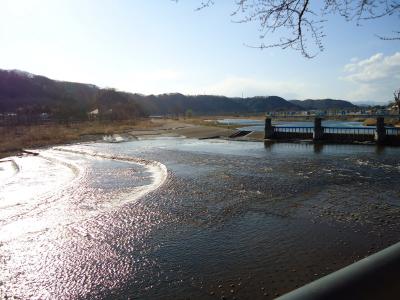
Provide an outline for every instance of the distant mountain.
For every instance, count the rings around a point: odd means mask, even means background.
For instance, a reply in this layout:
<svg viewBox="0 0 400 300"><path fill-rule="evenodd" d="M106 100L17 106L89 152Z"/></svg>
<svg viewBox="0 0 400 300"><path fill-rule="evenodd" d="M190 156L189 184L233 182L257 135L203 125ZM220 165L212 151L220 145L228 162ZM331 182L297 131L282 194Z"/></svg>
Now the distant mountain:
<svg viewBox="0 0 400 300"><path fill-rule="evenodd" d="M316 100L308 99L303 101L299 100L290 100L289 102L296 105L300 106L304 110L322 110L343 109L348 109L357 108L357 106L348 101L343 100L325 99L318 99Z"/></svg>
<svg viewBox="0 0 400 300"><path fill-rule="evenodd" d="M235 102L230 98L222 96L203 95L195 96L188 96L177 93L172 93L170 94L166 94L145 96L136 94L134 97L137 102L141 105L146 113L150 115L161 115L170 114L174 115L179 114L183 114L189 110L198 115L227 114L248 112L247 108L244 104Z"/></svg>
<svg viewBox="0 0 400 300"><path fill-rule="evenodd" d="M384 102L382 102L374 100L364 100L356 103L360 107L365 107L382 106L388 106L386 105L392 101L388 100Z"/></svg>
<svg viewBox="0 0 400 300"><path fill-rule="evenodd" d="M297 111L302 110L302 107L294 103L292 103L282 98L277 96L272 96L262 97L258 97L246 98L245 99L237 98L233 99L238 103L241 103L247 107L248 111L253 112L259 112L280 111Z"/></svg>
<svg viewBox="0 0 400 300"><path fill-rule="evenodd" d="M0 70L0 113L9 112L16 112L20 115L35 115L43 113L58 117L67 117L86 118L88 112L98 109L100 115L112 116L116 118L129 118L150 115L183 115L189 110L195 115L239 114L272 112L273 111L295 111L317 109L325 110L335 108L352 108L357 107L348 101L327 99L321 100L289 101L277 96L254 97L248 98L231 98L223 96L205 95L192 96L175 93L156 95L145 95L122 92L111 89L102 89L94 85L70 82L58 81L17 70Z"/></svg>
<svg viewBox="0 0 400 300"><path fill-rule="evenodd" d="M297 111L302 109L298 106L291 103L282 98L275 96L244 98L230 98L222 96L206 95L189 96L176 93L172 94L166 94L145 96L136 94L134 98L144 109L149 115L166 114L183 114L189 110L198 115L234 114L239 113L259 113L271 111L286 111L291 110Z"/></svg>

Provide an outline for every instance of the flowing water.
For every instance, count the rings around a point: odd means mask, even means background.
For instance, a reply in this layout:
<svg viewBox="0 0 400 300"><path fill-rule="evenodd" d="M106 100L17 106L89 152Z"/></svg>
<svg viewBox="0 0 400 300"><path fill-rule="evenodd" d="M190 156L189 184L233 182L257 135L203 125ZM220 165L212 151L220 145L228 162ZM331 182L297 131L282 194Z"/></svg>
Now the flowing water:
<svg viewBox="0 0 400 300"><path fill-rule="evenodd" d="M400 148L357 145L267 144L259 142L247 142L169 138L155 138L122 143L94 143L65 146L39 151L41 155L8 158L0 161L0 298L21 299L231 299L269 299L293 289L349 264L398 241L400 236L400 158Z"/></svg>

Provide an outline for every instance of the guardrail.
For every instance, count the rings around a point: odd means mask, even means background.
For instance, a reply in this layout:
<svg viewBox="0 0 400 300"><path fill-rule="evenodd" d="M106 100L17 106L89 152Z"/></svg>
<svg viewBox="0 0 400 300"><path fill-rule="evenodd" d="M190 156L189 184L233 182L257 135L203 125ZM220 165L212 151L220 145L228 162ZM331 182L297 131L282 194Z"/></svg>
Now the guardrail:
<svg viewBox="0 0 400 300"><path fill-rule="evenodd" d="M310 300L357 299L369 300L370 299L399 299L400 291L399 277L400 263L400 242L348 266L297 289L282 296L276 299L283 300Z"/></svg>

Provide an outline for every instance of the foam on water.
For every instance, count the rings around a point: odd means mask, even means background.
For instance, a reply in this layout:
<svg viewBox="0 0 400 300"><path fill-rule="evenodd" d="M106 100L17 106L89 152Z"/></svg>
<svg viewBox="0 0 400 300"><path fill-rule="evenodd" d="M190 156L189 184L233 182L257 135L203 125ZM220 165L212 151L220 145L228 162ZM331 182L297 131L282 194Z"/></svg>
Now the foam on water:
<svg viewBox="0 0 400 300"><path fill-rule="evenodd" d="M31 217L32 212L41 210L51 202L51 195L57 190L68 185L77 175L69 164L62 164L43 156L27 156L23 157L13 157L12 162L16 165L12 168L19 170L1 185L0 200L0 241L12 239L24 233L37 231L43 229L42 224Z"/></svg>
<svg viewBox="0 0 400 300"><path fill-rule="evenodd" d="M25 157L16 157L12 158L13 169L15 169L14 173L11 171L7 171L13 175L11 176L1 184L2 189L0 195L0 209L3 208L14 205L34 205L35 200L57 188L63 186L76 176L70 165L66 164L61 164L50 160L44 156L39 156L35 157L31 156ZM0 222L2 219L0 213Z"/></svg>
<svg viewBox="0 0 400 300"><path fill-rule="evenodd" d="M8 159L4 160L0 160L0 186L2 186L6 184L11 178L19 172L19 168L18 166L13 159Z"/></svg>
<svg viewBox="0 0 400 300"><path fill-rule="evenodd" d="M49 150L41 151L39 156L30 156L19 158L14 158L7 166L8 182L2 185L0 196L0 240L4 242L22 235L38 233L59 226L68 226L95 216L101 213L114 210L127 203L134 202L161 186L167 178L167 169L163 164L153 161L128 157L111 155L68 148L55 148ZM146 170L138 175L150 174L151 180L149 184L135 185L119 189L110 196L106 192L89 186L93 180L87 177L91 167L89 160L109 160L141 166ZM13 169L20 170L17 175L11 176ZM17 167L12 167L13 163Z"/></svg>
<svg viewBox="0 0 400 300"><path fill-rule="evenodd" d="M69 148L62 148L58 147L53 149L57 151L100 158L123 162L136 164L145 167L150 173L152 178L152 182L150 184L137 187L127 193L123 193L123 197L118 197L126 200L115 202L113 203L121 205L130 202L136 201L147 194L155 190L160 187L164 183L167 178L168 174L167 167L163 164L157 161L149 160L127 156L108 154L99 152Z"/></svg>

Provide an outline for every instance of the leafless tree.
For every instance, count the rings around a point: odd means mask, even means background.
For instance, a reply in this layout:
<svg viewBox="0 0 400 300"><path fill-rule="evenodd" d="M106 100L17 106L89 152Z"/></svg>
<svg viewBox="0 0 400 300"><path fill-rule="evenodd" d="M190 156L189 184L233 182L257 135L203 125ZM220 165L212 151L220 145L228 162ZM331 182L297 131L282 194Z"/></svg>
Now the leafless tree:
<svg viewBox="0 0 400 300"><path fill-rule="evenodd" d="M310 58L314 57L318 52L324 50L322 41L325 35L323 29L323 25L326 21L326 17L331 14L338 14L346 19L346 21L352 21L359 25L363 22L389 16L396 17L400 17L400 0L233 0L235 4L235 9L232 13L235 22L243 23L252 22L257 22L260 26L260 37L264 42L268 36L268 43L261 42L261 44L256 46L247 46L265 49L263 48L279 47L283 49L292 48L301 52L303 56ZM400 40L400 31L394 31L389 35L378 35L379 38L385 40ZM217 0L205 0L200 2L198 10L214 5Z"/></svg>
<svg viewBox="0 0 400 300"><path fill-rule="evenodd" d="M394 92L394 103L398 111L399 116L400 114L400 89L399 89L395 91Z"/></svg>

